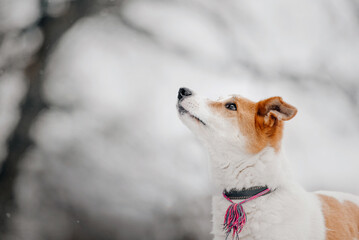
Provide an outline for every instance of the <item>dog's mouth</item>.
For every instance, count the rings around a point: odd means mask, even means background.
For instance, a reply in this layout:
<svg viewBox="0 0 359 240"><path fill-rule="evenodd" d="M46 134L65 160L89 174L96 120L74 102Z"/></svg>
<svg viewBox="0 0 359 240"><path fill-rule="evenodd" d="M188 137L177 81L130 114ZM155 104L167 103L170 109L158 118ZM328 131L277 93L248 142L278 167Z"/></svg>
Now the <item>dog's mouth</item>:
<svg viewBox="0 0 359 240"><path fill-rule="evenodd" d="M187 110L184 108L179 104L177 104L178 112L182 115L187 114L192 118L203 125L206 126L206 123L201 120L201 119L196 116L192 114Z"/></svg>

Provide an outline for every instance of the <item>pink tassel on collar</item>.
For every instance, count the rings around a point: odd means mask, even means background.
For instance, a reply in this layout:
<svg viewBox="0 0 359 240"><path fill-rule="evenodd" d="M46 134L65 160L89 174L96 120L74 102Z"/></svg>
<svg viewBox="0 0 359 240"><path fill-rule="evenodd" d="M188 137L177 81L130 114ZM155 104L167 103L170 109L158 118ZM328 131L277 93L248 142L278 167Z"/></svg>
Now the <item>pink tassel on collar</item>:
<svg viewBox="0 0 359 240"><path fill-rule="evenodd" d="M238 203L235 203L223 193L224 198L225 198L230 202L232 203L228 208L225 215L224 220L224 229L226 233L226 240L232 231L233 236L232 234L233 240L236 235L236 239L239 239L238 234L242 231L247 219L246 214L243 208L242 204L249 201L253 200L269 192L270 190L268 187L267 189L253 196Z"/></svg>

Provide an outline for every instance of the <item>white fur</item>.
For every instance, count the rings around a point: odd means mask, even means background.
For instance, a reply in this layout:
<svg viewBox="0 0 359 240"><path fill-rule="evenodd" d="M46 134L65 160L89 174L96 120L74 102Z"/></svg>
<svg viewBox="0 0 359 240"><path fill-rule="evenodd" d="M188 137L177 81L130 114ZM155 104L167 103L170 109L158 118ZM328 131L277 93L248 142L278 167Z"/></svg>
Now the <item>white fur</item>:
<svg viewBox="0 0 359 240"><path fill-rule="evenodd" d="M247 215L247 222L239 236L241 240L257 239L262 240L324 240L326 231L324 218L321 209L321 204L316 195L307 192L293 180L290 166L280 150L277 154L272 147L267 147L255 155L247 153L245 147L246 139L239 129L233 127L226 119L211 111L208 105L208 101L194 94L178 103L191 114L201 119L206 125L201 124L188 114L179 114L182 120L203 142L208 149L210 157L211 173L213 177L213 231L214 239L219 240L225 239L225 234L223 230L223 221L225 212L230 204L222 195L223 189L250 187L254 186L265 185L275 190L271 193L244 204L244 209ZM228 101L227 98L220 101Z"/></svg>
<svg viewBox="0 0 359 240"><path fill-rule="evenodd" d="M243 230L240 235L240 239L272 239L278 240L282 239L301 240L307 239L316 240L325 240L325 227L324 218L321 212L321 203L314 194L308 193L292 180L286 161L281 153L277 154L271 149L267 148L255 156L241 161L253 163L254 164L245 169L238 175L237 174L242 168L235 164L235 158L228 159L231 163L225 169L221 169L213 167L212 171L216 185L220 185L217 192L213 194L213 229L214 239L225 239L225 235L223 231L223 221L225 212L230 203L221 195L224 188L229 189L233 187L239 188L262 185L267 185L272 189L276 189L271 193L249 202L245 203L243 206L247 215L247 222ZM223 158L211 154L211 163L219 162Z"/></svg>

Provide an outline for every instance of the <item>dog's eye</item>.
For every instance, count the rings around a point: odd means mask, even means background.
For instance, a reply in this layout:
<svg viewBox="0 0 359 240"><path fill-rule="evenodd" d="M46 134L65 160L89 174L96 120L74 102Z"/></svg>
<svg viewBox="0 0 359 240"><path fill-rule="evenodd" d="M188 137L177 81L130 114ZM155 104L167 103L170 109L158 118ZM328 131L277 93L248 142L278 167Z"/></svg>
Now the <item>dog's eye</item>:
<svg viewBox="0 0 359 240"><path fill-rule="evenodd" d="M225 104L225 107L230 110L235 111L237 110L236 104L234 103L229 103Z"/></svg>

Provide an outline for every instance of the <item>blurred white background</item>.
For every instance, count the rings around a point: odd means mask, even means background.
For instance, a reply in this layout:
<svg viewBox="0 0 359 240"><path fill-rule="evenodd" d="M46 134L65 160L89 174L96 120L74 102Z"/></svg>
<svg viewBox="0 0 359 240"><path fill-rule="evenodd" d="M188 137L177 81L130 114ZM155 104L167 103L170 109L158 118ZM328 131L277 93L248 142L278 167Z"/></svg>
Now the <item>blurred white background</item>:
<svg viewBox="0 0 359 240"><path fill-rule="evenodd" d="M359 0L280 0L260 1L238 0L122 0L72 0L2 0L0 6L0 158L2 163L15 159L19 169L14 186L16 212L0 212L9 221L5 238L31 240L72 239L210 239L210 188L206 152L178 118L175 106L178 88L184 86L212 99L234 93L256 100L278 95L299 109L297 116L286 124L284 147L287 157L291 160L296 178L308 191L333 190L359 194ZM22 139L22 134L34 142L26 147L9 140L14 135ZM16 153L23 150L24 154L16 158Z"/></svg>

